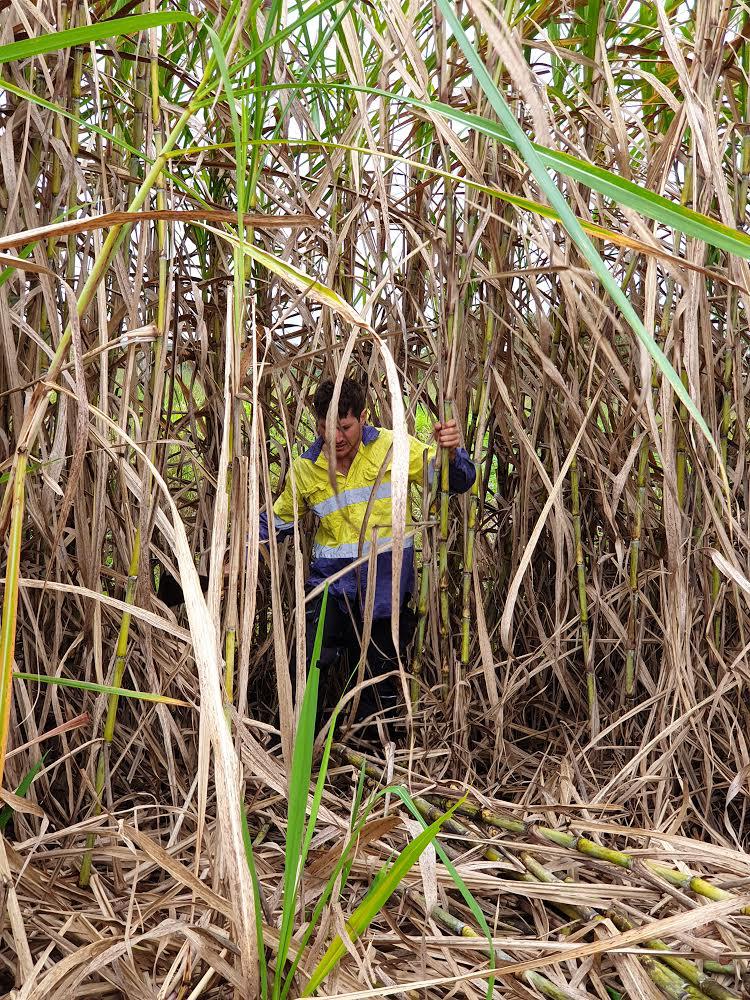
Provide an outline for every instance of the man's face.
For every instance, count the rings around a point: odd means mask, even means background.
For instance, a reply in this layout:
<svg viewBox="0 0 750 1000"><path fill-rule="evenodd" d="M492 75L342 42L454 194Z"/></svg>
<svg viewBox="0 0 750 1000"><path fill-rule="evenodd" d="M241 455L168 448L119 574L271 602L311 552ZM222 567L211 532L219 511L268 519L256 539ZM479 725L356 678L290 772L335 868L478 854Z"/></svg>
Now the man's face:
<svg viewBox="0 0 750 1000"><path fill-rule="evenodd" d="M365 411L357 417L350 411L346 416L338 418L335 439L335 450L337 460L353 459L359 448L362 438L362 433L365 421ZM326 419L318 419L316 425L317 433L326 441Z"/></svg>

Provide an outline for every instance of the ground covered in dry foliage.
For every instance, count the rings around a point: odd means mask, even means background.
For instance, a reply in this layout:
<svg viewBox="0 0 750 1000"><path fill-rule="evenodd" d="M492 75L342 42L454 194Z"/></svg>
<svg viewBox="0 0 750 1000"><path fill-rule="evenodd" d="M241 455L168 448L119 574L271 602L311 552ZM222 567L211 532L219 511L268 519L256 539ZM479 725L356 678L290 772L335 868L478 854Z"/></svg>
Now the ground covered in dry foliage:
<svg viewBox="0 0 750 1000"><path fill-rule="evenodd" d="M748 849L750 582L748 419L750 13L745 3L575 0L175 3L10 2L0 5L0 513L4 591L0 657L0 995L26 1000L92 996L184 1000L238 996L469 996L726 1000L750 994L750 856ZM325 748L292 755L300 708L292 703L289 664L302 611L311 524L300 523L299 539L259 553L258 517L313 434L307 403L318 380L345 370L367 383L371 421L426 438L434 421L455 414L480 473L471 495L453 499L413 490L422 624L403 677L411 698L401 745L362 746L343 729L315 793ZM156 596L165 574L180 578L187 604L172 608Z"/></svg>

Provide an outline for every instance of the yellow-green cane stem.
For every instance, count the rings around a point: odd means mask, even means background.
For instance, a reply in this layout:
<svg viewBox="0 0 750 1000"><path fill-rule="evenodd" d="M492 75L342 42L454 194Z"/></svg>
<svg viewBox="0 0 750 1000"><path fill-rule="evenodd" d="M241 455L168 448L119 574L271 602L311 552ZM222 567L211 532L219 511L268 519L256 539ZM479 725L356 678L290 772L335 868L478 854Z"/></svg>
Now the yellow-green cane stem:
<svg viewBox="0 0 750 1000"><path fill-rule="evenodd" d="M437 476L433 478L433 483L429 484L427 449L423 453L422 498L422 516L423 520L422 537L422 561L417 609L417 633L411 671L410 698L413 711L418 707L427 616L430 563L428 558L429 546L428 521L434 500L434 489Z"/></svg>
<svg viewBox="0 0 750 1000"><path fill-rule="evenodd" d="M448 569L448 532L449 494L449 449L442 449L441 463L440 528L439 561L438 569L439 583L440 614L441 664L441 682L444 701L447 705L450 690L451 660L450 635L450 617ZM446 422L452 419L453 413L452 402L446 399L444 411Z"/></svg>
<svg viewBox="0 0 750 1000"><path fill-rule="evenodd" d="M25 480L27 465L27 457L25 452L18 453L12 492L11 527L8 548L2 617L0 629L0 788L3 783L12 698L12 678L14 659L18 597L18 587L25 501Z"/></svg>

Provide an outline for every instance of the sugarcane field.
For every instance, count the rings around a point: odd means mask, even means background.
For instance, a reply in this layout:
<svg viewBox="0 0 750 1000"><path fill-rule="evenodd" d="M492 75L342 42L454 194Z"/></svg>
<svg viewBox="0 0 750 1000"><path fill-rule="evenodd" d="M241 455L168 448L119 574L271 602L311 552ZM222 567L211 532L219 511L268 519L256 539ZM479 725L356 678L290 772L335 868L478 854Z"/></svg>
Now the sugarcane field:
<svg viewBox="0 0 750 1000"><path fill-rule="evenodd" d="M742 0L2 0L0 21L0 1000L367 1000L742 1000L750 995L750 9Z"/></svg>

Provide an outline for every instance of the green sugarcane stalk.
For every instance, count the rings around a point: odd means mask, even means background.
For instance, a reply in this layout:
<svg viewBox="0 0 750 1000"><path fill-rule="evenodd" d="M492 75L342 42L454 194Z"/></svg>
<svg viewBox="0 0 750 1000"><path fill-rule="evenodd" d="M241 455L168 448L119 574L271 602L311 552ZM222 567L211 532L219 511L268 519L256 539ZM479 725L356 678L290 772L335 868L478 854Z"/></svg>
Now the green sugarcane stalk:
<svg viewBox="0 0 750 1000"><path fill-rule="evenodd" d="M465 677L468 668L470 644L471 605L471 590L478 505L478 476L474 482L471 491L467 527L466 552L465 551L462 593L462 629L461 652L461 674Z"/></svg>
<svg viewBox="0 0 750 1000"><path fill-rule="evenodd" d="M146 76L148 71L147 62L140 58L134 70L133 119L133 147L136 151L142 147L145 133L144 114L146 96L145 91ZM130 156L128 172L131 179L128 184L128 202L132 201L136 194L136 184L141 172L141 160L134 151Z"/></svg>
<svg viewBox="0 0 750 1000"><path fill-rule="evenodd" d="M50 205L54 206L56 200L60 193L62 184L62 166L60 158L57 152L57 144L62 140L63 132L63 116L55 115L53 122L53 138L57 141L52 144L52 164L50 178ZM62 23L64 31L72 27L73 11L68 3L64 2L62 6ZM47 251L48 257L56 257L56 237L50 237L47 242ZM69 89L66 82L63 95L63 107L67 110L69 102ZM66 62L69 57L68 52L62 52L61 61ZM75 131L75 123L71 122L71 132Z"/></svg>
<svg viewBox="0 0 750 1000"><path fill-rule="evenodd" d="M2 622L0 629L0 788L2 788L12 699L12 678L14 659L18 597L18 587L25 501L25 479L27 467L27 452L18 448L13 489L7 488L12 495L11 522L3 601Z"/></svg>
<svg viewBox="0 0 750 1000"><path fill-rule="evenodd" d="M635 656L638 625L639 592L638 585L638 568L646 494L646 475L648 468L650 450L648 440L645 436L640 449L637 484L636 502L630 548L629 581L630 602L627 637L625 692L627 698L633 695L635 686Z"/></svg>
<svg viewBox="0 0 750 1000"><path fill-rule="evenodd" d="M81 84L83 61L83 49L79 48L75 50L71 88L71 111L77 120L80 112ZM75 278L75 259L76 239L75 235L69 235L67 242L67 254L66 275L68 283L72 284ZM70 148L73 159L77 158L80 146L79 133L77 121L71 119L70 126ZM77 194L75 184L75 174L71 171L68 194L68 203L69 215L73 218L73 210L77 202ZM60 116L56 117L60 120Z"/></svg>
<svg viewBox="0 0 750 1000"><path fill-rule="evenodd" d="M444 702L447 707L449 697L451 668L449 591L448 568L448 532L449 494L449 456L446 449L441 449L440 481L441 485L440 502L440 533L438 562L440 613L441 662L441 680ZM445 399L444 406L445 421L451 420L453 415L452 401Z"/></svg>
<svg viewBox="0 0 750 1000"><path fill-rule="evenodd" d="M704 974L695 963L677 955L665 954L658 957L659 962L667 965L685 982L701 990L704 995L714 1000L739 1000L736 994ZM614 907L607 911L606 915L622 933L633 928L633 924L619 908ZM670 951L669 945L661 939L649 939L644 942L645 947L655 951ZM732 967L720 966L721 974L733 973Z"/></svg>
<svg viewBox="0 0 750 1000"><path fill-rule="evenodd" d="M700 1000L707 998L714 1000L740 1000L737 996L703 974L697 965L678 955L665 954L656 958L648 956L637 956L656 985L668 984L671 996L690 997ZM564 882L572 883L573 879L569 877L562 881L527 852L523 852L519 857L536 881L547 884ZM600 920L602 916L593 908L576 904L565 904L555 901L553 905L567 916L589 922ZM630 930L635 926L618 907L612 907L606 914L620 931ZM660 939L646 939L643 943L646 948L653 950L670 951L669 946ZM665 971L664 965L670 966Z"/></svg>
<svg viewBox="0 0 750 1000"><path fill-rule="evenodd" d="M426 448L423 454L422 500L423 527L422 532L422 561L417 611L417 634L411 669L410 699L414 711L418 706L423 660L427 615L430 566L427 554L429 547L428 520L436 497L437 476L433 475L433 483L429 484L428 473L428 454Z"/></svg>
<svg viewBox="0 0 750 1000"><path fill-rule="evenodd" d="M561 881L525 850L519 855L519 859L526 869L531 878L538 883L553 884ZM598 918L596 911L591 908L555 901L553 905L570 919L575 920L583 919L591 921Z"/></svg>
<svg viewBox="0 0 750 1000"><path fill-rule="evenodd" d="M732 354L731 349L727 344L725 348L723 372L723 394L720 439L720 445L723 463L726 468L728 449L728 436L731 419L731 396ZM721 583L721 578L718 568L714 565L712 570L711 593L711 602L714 631L714 641L717 652L720 648L722 615L717 612L717 604ZM737 294L732 291L730 295Z"/></svg>
<svg viewBox="0 0 750 1000"><path fill-rule="evenodd" d="M664 954L657 957L637 956L654 982L668 984L671 990L679 990L675 995L696 998L708 997L712 1000L739 1000L736 994L709 978L694 962L675 954ZM549 884L563 882L527 852L523 852L519 858L536 881ZM553 905L567 916L589 922L603 919L601 915L591 907L575 904L565 904L556 901ZM630 930L635 926L620 908L613 906L605 914L620 931ZM643 942L643 946L653 951L672 952L670 946L660 938L650 938ZM732 968L712 963L721 974L733 973ZM565 878L565 882L572 882L572 878ZM665 973L663 965L670 967ZM675 977L681 981L679 985L675 982Z"/></svg>
<svg viewBox="0 0 750 1000"><path fill-rule="evenodd" d="M477 521L479 505L479 488L482 447L483 449L489 391L489 379L484 377L486 364L495 331L494 314L490 308L488 313L482 349L481 368L483 374L478 391L478 401L474 428L473 457L476 473L470 493L465 557L464 562L462 604L462 627L461 664L462 674L465 675L468 668L470 640L470 603Z"/></svg>
<svg viewBox="0 0 750 1000"><path fill-rule="evenodd" d="M685 496L685 487L687 460L687 442L686 431L687 409L682 402L678 409L679 415L677 442L677 456L676 460L677 474L677 496L679 509L684 510ZM687 390L688 382L687 372L683 368L680 379Z"/></svg>
<svg viewBox="0 0 750 1000"><path fill-rule="evenodd" d="M225 656L226 660L225 679L225 686L227 706L232 705L234 694L234 677L236 646L236 628L232 627L227 629L225 645Z"/></svg>
<svg viewBox="0 0 750 1000"><path fill-rule="evenodd" d="M640 600L640 592L638 586L638 574L647 494L646 490L649 467L649 446L645 438L639 456L635 513L630 550L629 579L629 594L630 598L627 637L625 681L625 696L631 698L635 689L635 666L636 638ZM673 302L674 288L674 279L670 277L667 283L667 289L661 319L661 330L665 332L669 326ZM654 392L658 390L659 380L656 369L652 373L651 387ZM680 496L680 455L678 442L678 496ZM684 463L683 465L683 484L684 482Z"/></svg>
<svg viewBox="0 0 750 1000"><path fill-rule="evenodd" d="M581 634L586 678L591 737L595 737L598 732L598 698L595 672L590 641L588 612L581 530L579 479L577 457L573 457L570 467L572 502L572 515L575 545Z"/></svg>
<svg viewBox="0 0 750 1000"><path fill-rule="evenodd" d="M440 448L440 514L438 564L438 575L440 622L441 685L444 706L447 712L450 690L452 653L450 639L450 616L448 567L449 485L449 468L450 456L446 449ZM445 357L450 368L452 357L454 336L459 316L460 306L452 281L449 287L447 305L449 312L446 325L447 340ZM446 184L446 217L445 226L448 251L451 260L455 251L455 211L453 186ZM451 376L449 371L448 383L443 402L443 420L447 422L453 419Z"/></svg>
<svg viewBox="0 0 750 1000"><path fill-rule="evenodd" d="M435 906L428 915L456 935L472 939L481 939L486 940L484 935L478 932L470 925L456 917L441 906ZM537 990L552 1000L570 1000L570 994L543 975L533 970L528 970L519 976ZM495 955L505 961L511 962L512 960L510 956L495 949ZM489 955L489 943L486 951Z"/></svg>
<svg viewBox="0 0 750 1000"><path fill-rule="evenodd" d="M674 972L649 956L639 956L640 962L654 984L671 1000L706 1000L706 994L698 988L686 983Z"/></svg>
<svg viewBox="0 0 750 1000"><path fill-rule="evenodd" d="M685 996L705 996L715 1000L740 1000L736 995L705 975L695 963L678 955L664 954L655 959L658 964L666 964L674 974L687 984L698 989L699 994L686 992ZM527 852L523 852L519 858L536 880L543 883L558 883L563 882ZM601 919L601 915L592 907L555 902L554 906L567 915L590 922ZM635 926L621 909L613 905L606 914L620 931L632 930ZM656 951L669 952L673 949L661 939L651 938L643 942L644 947ZM572 878L565 878L565 883L573 883Z"/></svg>
<svg viewBox="0 0 750 1000"><path fill-rule="evenodd" d="M592 859L609 863L626 870L634 870L637 860L628 853L604 847L582 836L510 818L468 803L462 803L456 812L510 833L527 836L536 835L559 847L574 851ZM676 887L694 892L713 901L727 900L733 898L732 894L713 885L701 877L670 868L649 860L643 860L642 864L654 874ZM439 806L452 800L443 797L429 796L430 800ZM750 905L739 911L744 915L750 915Z"/></svg>
<svg viewBox="0 0 750 1000"><path fill-rule="evenodd" d="M555 846L579 853L594 860L606 862L628 871L634 870L639 862L658 877L679 888L690 891L713 901L722 901L734 898L732 894L713 885L704 878L680 871L649 860L638 861L628 853L604 847L582 836L511 818L463 800L457 808L456 813L509 833L526 837L539 837ZM334 748L341 758L357 769L364 767L366 775L375 781L381 781L382 770L362 756L346 747L336 744ZM428 795L413 799L420 811L424 805L426 818L440 814L454 804L454 800L444 796ZM463 836L472 836L471 831L457 820L455 814L445 823L454 824L453 832ZM485 854L485 859L497 861L505 859L491 847L492 856ZM750 905L740 910L740 914L750 916ZM450 827L446 824L445 829L451 833Z"/></svg>

